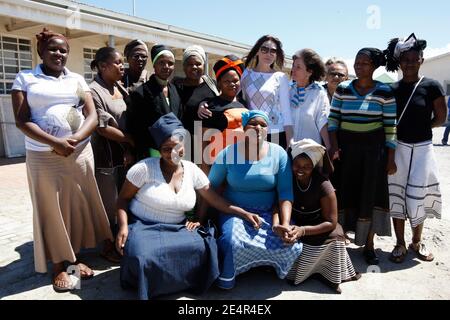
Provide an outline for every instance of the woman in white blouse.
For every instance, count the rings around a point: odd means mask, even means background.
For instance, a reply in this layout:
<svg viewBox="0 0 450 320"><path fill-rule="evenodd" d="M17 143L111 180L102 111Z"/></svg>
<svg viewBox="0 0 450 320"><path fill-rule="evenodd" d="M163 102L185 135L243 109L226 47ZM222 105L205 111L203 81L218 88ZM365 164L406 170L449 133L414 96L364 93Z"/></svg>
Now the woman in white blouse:
<svg viewBox="0 0 450 320"><path fill-rule="evenodd" d="M281 146L286 149L292 138L292 119L289 102L289 80L285 73L281 71L284 64L284 53L280 40L270 35L265 35L259 39L250 51L245 61L245 70L242 76L241 83L242 93L248 109L255 109L263 111L267 113L270 121L267 141L277 143Z"/></svg>
<svg viewBox="0 0 450 320"><path fill-rule="evenodd" d="M214 238L214 229L207 223L202 227L199 221L189 221L186 216L194 208L196 201L196 192L211 205L222 211L248 219L258 220L257 216L230 204L211 189L209 181L205 174L192 162L181 160L184 154L185 131L181 123L172 112L161 117L149 130L161 154L161 158L147 158L137 163L129 170L118 200L118 216L119 230L116 240L116 248L123 256L121 267L121 287L137 288L139 299L147 299L162 295L188 290L198 294L204 292L215 281L219 274L216 242Z"/></svg>
<svg viewBox="0 0 450 320"><path fill-rule="evenodd" d="M69 44L64 36L45 29L37 36L38 53L43 62L34 69L21 71L17 76L13 85L12 98L16 125L25 135L27 173L33 207L33 223L35 268L37 272L47 272L47 259L53 263L53 288L57 291L70 291L74 286L66 270L67 264L77 264L82 279L93 277L93 271L87 266L77 261L77 255L82 248L95 248L99 242L106 240L105 244L109 244L109 248L113 248L112 237L106 213L95 181L93 153L89 139L97 124L97 116L89 88L82 76L68 70L65 66L69 53Z"/></svg>
<svg viewBox="0 0 450 320"><path fill-rule="evenodd" d="M320 144L324 143L328 150L330 146L327 121L330 109L329 101L325 90L315 81L319 81L325 76L325 67L320 56L316 52L311 49L303 49L295 53L293 57L292 78L293 82L290 89L290 96L291 112L293 117L294 129L294 141L299 141L307 138L311 139Z"/></svg>

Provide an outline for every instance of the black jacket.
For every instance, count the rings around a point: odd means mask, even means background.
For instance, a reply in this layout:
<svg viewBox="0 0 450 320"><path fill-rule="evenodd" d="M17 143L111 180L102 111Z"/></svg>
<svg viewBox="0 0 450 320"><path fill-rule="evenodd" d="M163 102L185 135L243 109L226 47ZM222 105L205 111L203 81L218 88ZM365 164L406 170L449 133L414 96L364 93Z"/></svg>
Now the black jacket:
<svg viewBox="0 0 450 320"><path fill-rule="evenodd" d="M151 136L148 128L154 124L160 117L168 113L173 112L180 120L182 117L182 107L180 98L174 85L169 82L168 86L169 94L169 105L168 105L161 86L158 83L154 74L153 74L148 81L140 86L128 96L126 100L127 104L127 120L126 131L131 134L134 140L137 160L143 159L149 156L149 148L156 148L155 144Z"/></svg>

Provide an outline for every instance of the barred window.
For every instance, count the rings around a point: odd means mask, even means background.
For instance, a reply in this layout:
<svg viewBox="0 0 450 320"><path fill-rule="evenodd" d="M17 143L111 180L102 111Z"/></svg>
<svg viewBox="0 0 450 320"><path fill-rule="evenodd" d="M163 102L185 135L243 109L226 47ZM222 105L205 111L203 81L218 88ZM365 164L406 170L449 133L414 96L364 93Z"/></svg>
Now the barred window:
<svg viewBox="0 0 450 320"><path fill-rule="evenodd" d="M97 49L89 48L84 48L83 50L84 70L84 77L85 79L88 84L93 80L96 74L96 71L92 71L90 67L92 60L94 60Z"/></svg>
<svg viewBox="0 0 450 320"><path fill-rule="evenodd" d="M32 69L32 54L31 41L26 39L22 39L14 37L0 35L0 94L9 94L11 91L12 85L18 72L22 70Z"/></svg>

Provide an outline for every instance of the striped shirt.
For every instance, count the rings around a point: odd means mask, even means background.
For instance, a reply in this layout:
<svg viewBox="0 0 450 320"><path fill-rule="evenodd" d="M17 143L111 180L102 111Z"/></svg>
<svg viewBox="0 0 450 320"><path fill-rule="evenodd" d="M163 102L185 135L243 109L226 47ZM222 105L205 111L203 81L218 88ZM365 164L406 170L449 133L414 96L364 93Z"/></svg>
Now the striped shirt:
<svg viewBox="0 0 450 320"><path fill-rule="evenodd" d="M330 114L328 120L328 131L344 130L354 132L369 132L384 128L387 147L395 149L396 145L396 102L391 88L387 85L375 80L375 89L364 96L359 95L353 85L354 80L342 82L337 88L332 100Z"/></svg>

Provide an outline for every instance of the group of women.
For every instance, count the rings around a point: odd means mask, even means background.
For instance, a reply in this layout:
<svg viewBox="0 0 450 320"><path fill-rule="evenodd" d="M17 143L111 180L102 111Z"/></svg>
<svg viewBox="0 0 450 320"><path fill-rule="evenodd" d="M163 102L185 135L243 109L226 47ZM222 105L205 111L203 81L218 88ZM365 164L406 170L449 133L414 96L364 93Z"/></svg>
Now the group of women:
<svg viewBox="0 0 450 320"><path fill-rule="evenodd" d="M65 68L70 48L65 36L44 29L37 37L39 54L43 62L33 70L21 71L14 82L12 97L17 126L26 135L27 169L34 214L35 264L37 272L46 272L48 259L53 263L53 287L60 292L74 288L66 268L75 263L80 269L82 279L92 278L94 272L77 258L82 248L92 248L103 242L102 255L109 260L121 263L121 286L137 288L139 297L145 299L186 290L201 294L214 283L224 289L234 288L237 275L257 266L272 266L278 276L296 285L313 275L340 293L340 282L359 279L345 248L345 232L355 231L355 244L364 245L364 257L369 264L379 263L374 247L374 234L390 236L390 214L393 218L397 243L391 255L391 261L402 262L407 251L403 233L405 219L410 219L415 232L410 247L421 260L430 261L434 258L420 239L426 215L440 216L440 195L431 141L431 128L445 122L447 112L442 87L434 80L418 77L426 43L413 35L406 39L393 39L385 51L372 48L360 49L355 60L356 80L346 81L349 73L343 60L331 59L325 65L318 54L310 49L299 50L293 57L292 84L283 71L284 55L281 42L273 36L261 36L243 61L232 54L219 59L214 66L216 81L205 75L206 54L200 46L189 46L183 54L183 67L186 77L171 80L175 65L174 53L164 45L155 45L149 50L144 42L134 39L124 49L129 68L125 69L122 54L112 47L98 49L91 66L98 73L89 87L82 77ZM373 71L387 62L390 72L402 68L404 78L392 87L373 80ZM201 149L202 159L200 167L183 158L194 154L197 148ZM150 77L145 68L150 57L154 71ZM195 120L201 124L201 137L196 136ZM324 89L319 83L326 75L327 85Z"/></svg>

